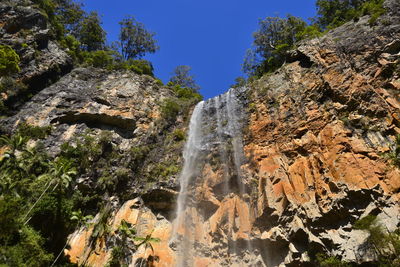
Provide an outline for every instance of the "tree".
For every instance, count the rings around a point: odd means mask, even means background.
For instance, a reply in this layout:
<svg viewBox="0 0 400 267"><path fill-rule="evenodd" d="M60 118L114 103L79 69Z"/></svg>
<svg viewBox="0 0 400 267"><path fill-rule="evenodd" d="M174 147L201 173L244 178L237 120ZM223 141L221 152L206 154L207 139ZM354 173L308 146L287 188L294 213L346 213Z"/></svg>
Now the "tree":
<svg viewBox="0 0 400 267"><path fill-rule="evenodd" d="M295 43L299 41L303 38L315 35L313 29L308 29L307 24L300 18L289 15L285 18L275 17L268 17L265 19L259 21L260 29L253 34L254 38L254 48L247 51L243 67L244 72L251 76L255 75L258 76L267 71L272 71L279 67L285 62L286 52L294 47Z"/></svg>
<svg viewBox="0 0 400 267"><path fill-rule="evenodd" d="M197 92L200 88L196 83L194 79L194 76L190 74L191 67L186 65L180 65L175 68L174 72L174 76L170 77L170 82L176 85L178 85L182 87L192 89L193 92Z"/></svg>
<svg viewBox="0 0 400 267"><path fill-rule="evenodd" d="M144 24L139 22L132 16L128 16L119 23L120 27L119 42L117 42L117 45L120 50L122 55L125 60L132 59L140 58L144 56L147 52L151 53L155 53L159 49L154 38L155 34L146 30Z"/></svg>
<svg viewBox="0 0 400 267"><path fill-rule="evenodd" d="M78 35L78 39L81 43L84 50L89 51L102 50L104 46L106 38L106 32L102 29L101 24L101 20L97 12L93 11L83 19L79 26Z"/></svg>
<svg viewBox="0 0 400 267"><path fill-rule="evenodd" d="M53 0L56 4L56 13L59 20L62 25L64 25L66 32L66 34L70 34L74 36L74 37L78 37L79 28L80 24L84 18L86 13L82 8L84 4L75 2L71 0Z"/></svg>
<svg viewBox="0 0 400 267"><path fill-rule="evenodd" d="M277 17L269 17L259 22L260 28L257 32L254 33L254 44L256 48L255 51L259 54L266 59L272 56L276 53L278 49L283 47L290 48L298 41L297 36L298 33L301 32L306 28L307 24L300 18L288 15L286 19L281 18Z"/></svg>
<svg viewBox="0 0 400 267"><path fill-rule="evenodd" d="M39 197L28 211L23 218L25 219L39 202L49 189L52 185L53 187L52 192L58 188L58 196L60 197L64 190L69 187L70 182L71 182L73 177L77 174L76 168L73 166L73 162L64 158L58 158L51 162L50 161L49 171L38 178L39 179L49 179L44 189ZM29 220L28 218L24 224L26 224ZM61 203L59 200L59 204Z"/></svg>

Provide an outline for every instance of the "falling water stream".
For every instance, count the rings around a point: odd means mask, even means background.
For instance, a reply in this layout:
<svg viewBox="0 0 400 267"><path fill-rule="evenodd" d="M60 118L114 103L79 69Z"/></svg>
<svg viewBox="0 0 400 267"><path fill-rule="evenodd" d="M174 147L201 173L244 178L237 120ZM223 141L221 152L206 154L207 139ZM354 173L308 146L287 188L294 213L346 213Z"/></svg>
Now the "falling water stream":
<svg viewBox="0 0 400 267"><path fill-rule="evenodd" d="M171 243L177 253L176 265L182 267L196 266L196 259L208 257L212 254L219 253L227 265L236 262L246 254L254 253L250 240L250 228L242 223L251 217L250 210L242 207L250 207L248 194L242 169L245 159L243 149L242 132L245 114L245 106L239 95L244 93L245 88L236 88L214 98L198 103L194 110L190 121L188 138L183 152L184 164L180 177L180 190L177 201L176 218L173 224ZM208 220L219 214L227 217L225 225L218 225L217 230L213 232ZM219 207L208 206L204 196L208 194L217 200L213 201L220 203ZM210 182L206 180L211 168L219 180L210 186ZM201 191L202 187L211 188L211 193ZM218 238L215 232L222 232L225 238ZM216 248L209 247L210 242L214 244ZM223 206L228 206L223 210L218 211ZM248 218L239 218L239 214Z"/></svg>

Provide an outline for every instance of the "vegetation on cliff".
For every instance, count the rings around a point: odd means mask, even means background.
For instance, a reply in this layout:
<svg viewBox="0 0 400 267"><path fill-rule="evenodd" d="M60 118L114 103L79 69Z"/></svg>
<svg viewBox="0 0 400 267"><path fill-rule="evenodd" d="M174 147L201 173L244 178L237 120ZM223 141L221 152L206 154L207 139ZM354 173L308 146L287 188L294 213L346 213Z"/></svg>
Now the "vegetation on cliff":
<svg viewBox="0 0 400 267"><path fill-rule="evenodd" d="M337 27L351 20L356 20L362 16L366 15L370 15L370 24L374 24L378 17L385 13L383 6L384 0L359 0L355 1L345 0L317 0L316 5L318 14L315 18L311 19L311 23L307 24L303 19L290 15L285 18L275 17L268 17L259 21L259 29L253 34L254 40L253 45L254 47L248 50L243 65L243 71L250 77L254 76L259 77L265 73L274 71L285 63L287 56L287 52L295 47L300 41L321 36L327 31Z"/></svg>

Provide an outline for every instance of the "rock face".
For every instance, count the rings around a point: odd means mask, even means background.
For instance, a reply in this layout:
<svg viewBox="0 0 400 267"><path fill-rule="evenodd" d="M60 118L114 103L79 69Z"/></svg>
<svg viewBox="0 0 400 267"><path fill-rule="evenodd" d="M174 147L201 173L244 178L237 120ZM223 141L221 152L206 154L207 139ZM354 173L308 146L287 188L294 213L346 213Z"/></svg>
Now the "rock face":
<svg viewBox="0 0 400 267"><path fill-rule="evenodd" d="M36 7L29 1L14 0L10 1L5 1L0 2L0 45L10 45L17 53L20 57L21 63L20 62L21 71L14 77L19 81L27 85L30 94L34 94L47 86L72 69L72 60L56 41L47 17L40 9ZM26 99L21 99L26 92L8 92L7 101L14 104L14 108L22 103Z"/></svg>
<svg viewBox="0 0 400 267"><path fill-rule="evenodd" d="M247 167L252 171L252 177L258 180L254 230L260 231L260 241L272 250L273 257L268 258L269 266L307 263L312 250L327 251L348 261L359 263L374 260L360 249L366 237L364 232L351 229L356 219L369 214L378 215L384 225L392 231L399 225L399 204L400 172L382 155L392 149L395 137L400 133L399 77L400 45L399 40L400 33L398 1L387 1L386 5L391 9L388 15L381 18L379 24L373 27L369 26L367 16L356 22L350 22L320 38L303 43L293 54L302 60L287 64L275 73L266 76L254 83L251 91L252 109L245 149L250 161Z"/></svg>
<svg viewBox="0 0 400 267"><path fill-rule="evenodd" d="M368 16L348 23L317 39L305 41L288 55L287 63L277 71L249 84L248 88L232 89L226 94L201 103L200 141L194 145L193 166L187 167L190 162L186 157L180 180L179 173L184 162L182 158L183 142L174 140L174 129L188 129L187 117L179 115L176 121L166 122L162 115L164 100L175 96L171 90L158 84L153 78L125 72L111 72L95 69L76 69L56 83L38 93L16 115L0 121L3 128L11 132L21 121L40 126L52 125L54 131L43 143L51 154L57 155L61 144L90 129L93 136L109 131L120 155L127 155L131 149L152 145L141 159L140 170L123 189L104 196L108 203L88 225L71 234L65 254L75 263L91 266L105 266L114 256L117 247L123 243L124 261L129 266L174 266L178 264L194 266L315 266L312 257L320 251L355 264L373 264L375 255L362 247L368 237L365 232L353 229L353 224L364 216L375 215L390 232L400 227L399 193L400 189L400 171L384 156L393 149L395 137L400 133L400 3L395 0L385 2L389 13L379 18L376 25L370 25ZM137 237L159 238L152 249L131 238L126 239L121 228L125 221L135 227ZM96 177L81 177L78 186L95 190ZM99 225L108 230L98 237ZM176 204L181 205L181 214L176 215ZM227 105L231 96L235 99L235 105Z"/></svg>

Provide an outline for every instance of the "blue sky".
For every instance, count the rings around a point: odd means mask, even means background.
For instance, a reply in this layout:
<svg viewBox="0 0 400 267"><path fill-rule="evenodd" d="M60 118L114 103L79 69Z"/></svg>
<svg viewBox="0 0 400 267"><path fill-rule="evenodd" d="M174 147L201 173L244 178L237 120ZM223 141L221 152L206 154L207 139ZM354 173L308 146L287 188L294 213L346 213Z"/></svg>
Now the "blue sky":
<svg viewBox="0 0 400 267"><path fill-rule="evenodd" d="M118 39L119 26L118 22L127 15L133 15L139 21L145 24L147 29L156 33L156 37L160 50L154 54L144 57L152 62L155 69L155 75L166 83L177 65L190 65L196 81L201 87L200 93L207 99L224 92L233 84L236 77L242 76L241 66L245 52L252 44L252 33L258 29L258 20L270 16L285 16L289 13L307 19L315 15L315 0L139 0L83 0L86 11L97 10L102 17L103 27L107 32L109 42Z"/></svg>

